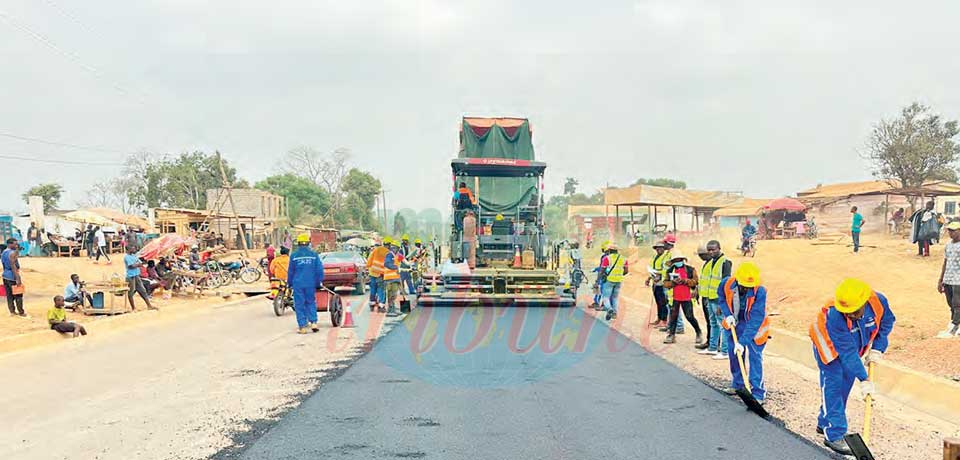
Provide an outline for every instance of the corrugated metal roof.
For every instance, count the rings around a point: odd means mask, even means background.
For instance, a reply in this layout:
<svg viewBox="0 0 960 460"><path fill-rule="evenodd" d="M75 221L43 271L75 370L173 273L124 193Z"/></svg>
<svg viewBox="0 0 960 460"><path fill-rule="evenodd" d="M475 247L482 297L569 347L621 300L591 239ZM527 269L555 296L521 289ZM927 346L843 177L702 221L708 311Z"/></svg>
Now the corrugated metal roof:
<svg viewBox="0 0 960 460"><path fill-rule="evenodd" d="M717 210L713 213L714 216L723 217L741 217L758 216L762 207L771 201L771 199L765 199L743 198L739 203L724 207Z"/></svg>
<svg viewBox="0 0 960 460"><path fill-rule="evenodd" d="M860 195L880 195L884 194L899 195L955 195L960 194L960 184L944 181L928 181L920 188L900 188L900 181L894 180L872 181L821 185L816 188L798 192L798 198L804 201L810 201L842 198Z"/></svg>
<svg viewBox="0 0 960 460"><path fill-rule="evenodd" d="M623 206L627 205L640 206L654 205L659 206L671 206L690 207L704 209L719 209L736 203L743 199L740 194L727 192L712 191L685 190L647 185L638 185L627 188L609 188L604 191L605 204L612 206L616 205Z"/></svg>

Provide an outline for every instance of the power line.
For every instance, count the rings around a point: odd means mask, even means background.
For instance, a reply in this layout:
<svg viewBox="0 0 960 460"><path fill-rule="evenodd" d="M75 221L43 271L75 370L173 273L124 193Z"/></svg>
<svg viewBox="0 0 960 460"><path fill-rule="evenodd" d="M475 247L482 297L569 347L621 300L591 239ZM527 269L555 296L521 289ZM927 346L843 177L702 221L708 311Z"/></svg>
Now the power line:
<svg viewBox="0 0 960 460"><path fill-rule="evenodd" d="M40 143L50 145L73 148L77 149L95 151L109 153L119 153L123 154L130 153L119 150L97 147L83 146L83 145L60 142L16 135L8 133L0 132L0 136L26 141Z"/></svg>
<svg viewBox="0 0 960 460"><path fill-rule="evenodd" d="M105 74L95 67L87 64L83 61L77 53L65 50L56 45L53 41L22 23L15 18L4 11L0 10L0 20L29 36L74 63L88 72L96 78L104 81L117 91L127 96L136 96L136 102L142 105L146 105L142 96L132 94L132 92L114 81L108 81Z"/></svg>
<svg viewBox="0 0 960 460"><path fill-rule="evenodd" d="M63 160L58 160L35 158L11 155L0 154L0 159L5 159L12 160L33 162L55 164L90 166L105 166L120 167L125 166L121 163L94 162Z"/></svg>

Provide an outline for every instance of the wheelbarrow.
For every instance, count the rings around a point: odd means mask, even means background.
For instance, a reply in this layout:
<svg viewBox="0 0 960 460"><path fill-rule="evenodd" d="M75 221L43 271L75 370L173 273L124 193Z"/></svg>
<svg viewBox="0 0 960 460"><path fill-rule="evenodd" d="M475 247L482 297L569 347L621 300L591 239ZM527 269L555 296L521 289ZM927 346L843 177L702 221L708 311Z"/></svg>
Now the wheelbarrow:
<svg viewBox="0 0 960 460"><path fill-rule="evenodd" d="M316 302L318 311L328 311L330 315L331 323L333 327L338 327L342 324L343 314L343 305L341 295L334 290L321 285L316 292ZM346 287L345 290L352 290L352 287Z"/></svg>

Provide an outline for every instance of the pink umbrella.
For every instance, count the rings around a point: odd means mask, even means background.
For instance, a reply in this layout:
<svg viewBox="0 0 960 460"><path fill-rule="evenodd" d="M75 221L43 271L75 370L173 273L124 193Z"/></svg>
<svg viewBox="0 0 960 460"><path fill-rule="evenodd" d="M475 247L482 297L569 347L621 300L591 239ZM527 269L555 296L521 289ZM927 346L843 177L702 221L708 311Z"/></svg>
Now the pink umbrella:
<svg viewBox="0 0 960 460"><path fill-rule="evenodd" d="M163 235L147 243L139 252L139 257L145 260L156 260L162 257L166 257L183 251L187 245L187 241L179 235L170 233Z"/></svg>
<svg viewBox="0 0 960 460"><path fill-rule="evenodd" d="M795 212L802 212L806 210L806 206L798 200L791 198L785 197L772 200L772 201L762 207L768 211L776 211L781 210Z"/></svg>

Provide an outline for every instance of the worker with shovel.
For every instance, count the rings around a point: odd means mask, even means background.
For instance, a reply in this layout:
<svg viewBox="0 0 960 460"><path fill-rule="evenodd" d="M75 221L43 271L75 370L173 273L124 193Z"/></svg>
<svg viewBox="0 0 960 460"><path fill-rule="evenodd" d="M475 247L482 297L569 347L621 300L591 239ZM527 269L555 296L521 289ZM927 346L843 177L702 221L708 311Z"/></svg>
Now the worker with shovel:
<svg viewBox="0 0 960 460"><path fill-rule="evenodd" d="M862 394L865 399L874 393L874 386L864 365L879 362L888 346L888 338L896 319L889 307L887 299L861 280L847 278L837 288L834 297L821 310L815 323L810 326L810 334L820 375L819 380L822 393L822 404L818 418L817 431L825 435L824 444L836 452L846 455L853 455L844 438L847 431L846 402L855 380L859 380Z"/></svg>
<svg viewBox="0 0 960 460"><path fill-rule="evenodd" d="M769 337L769 319L766 312L766 303L767 291L761 284L759 268L750 261L739 266L732 277L724 278L718 293L718 301L723 317L721 325L725 330L725 338L731 345L728 349L728 354L732 376L732 390L738 393L748 391L742 398L755 400L759 405L763 404L766 395L763 376L763 352ZM749 364L748 382L744 382L744 374L748 371L742 367L745 362Z"/></svg>

